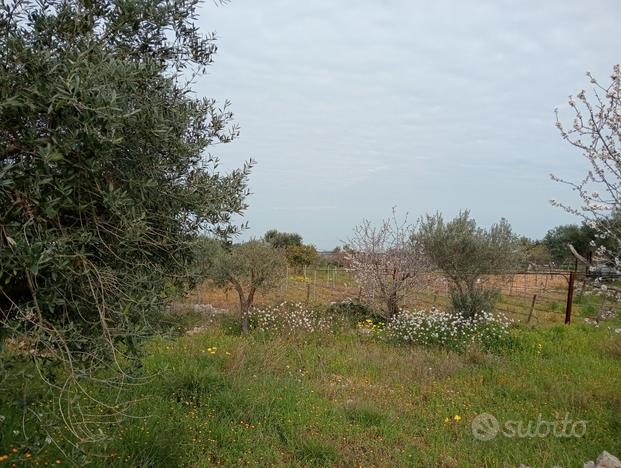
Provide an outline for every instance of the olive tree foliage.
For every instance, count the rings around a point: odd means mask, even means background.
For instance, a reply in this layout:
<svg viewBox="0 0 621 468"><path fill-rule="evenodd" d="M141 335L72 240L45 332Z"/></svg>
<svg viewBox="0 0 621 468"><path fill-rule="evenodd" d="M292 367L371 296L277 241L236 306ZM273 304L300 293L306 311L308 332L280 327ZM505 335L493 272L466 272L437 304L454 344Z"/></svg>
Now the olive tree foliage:
<svg viewBox="0 0 621 468"><path fill-rule="evenodd" d="M296 233L281 232L275 229L271 229L264 234L264 241L270 243L273 247L277 248L286 249L292 246L302 246L302 237L300 234Z"/></svg>
<svg viewBox="0 0 621 468"><path fill-rule="evenodd" d="M563 138L580 151L585 159L588 168L584 177L578 181L569 181L551 174L553 180L569 185L581 200L582 205L578 207L552 200L552 204L583 218L586 224L597 232L599 237L606 240L599 248L600 252L616 261L617 266L621 266L619 259L619 247L621 243L621 224L618 220L621 209L621 65L617 64L613 68L609 83L603 84L587 72L592 87L590 91L581 90L576 96L570 96L568 102L573 115L573 122L568 127L562 123L558 111L556 124Z"/></svg>
<svg viewBox="0 0 621 468"><path fill-rule="evenodd" d="M251 240L240 244L232 245L213 244L213 252L210 256L207 272L207 276L212 279L217 286L232 286L238 294L240 306L240 322L242 334L247 334L249 326L249 313L254 301L256 291L266 292L282 283L285 274L286 260L282 251L263 241L257 240Z"/></svg>
<svg viewBox="0 0 621 468"><path fill-rule="evenodd" d="M472 318L483 310L488 311L493 308L498 292L493 288L486 287L484 276L490 274L510 271L515 269L519 260L517 240L508 222L504 219L487 230L477 226L475 220L470 217L469 211L462 211L451 221L445 222L441 214L428 215L422 219L416 237L433 263L449 280L449 290L453 311Z"/></svg>
<svg viewBox="0 0 621 468"><path fill-rule="evenodd" d="M408 222L407 217L403 220L399 220L394 209L392 216L384 220L378 225L372 224L369 220L365 220L355 228L352 236L349 240L349 249L346 254L349 266L362 293L368 299L378 299L383 305L385 319L390 320L398 314L404 298L412 289L425 283L428 279L426 275L429 271L430 264L427 256L423 253L421 244L415 236L416 227Z"/></svg>
<svg viewBox="0 0 621 468"><path fill-rule="evenodd" d="M205 231L227 236L239 230L230 220L245 209L246 184L250 166L224 174L217 170L217 159L207 153L215 144L231 142L239 133L226 102L221 108L212 100L193 97L188 77L200 75L211 62L216 51L213 35L202 35L195 25L197 0L9 0L0 6L0 332L7 338L25 338L32 348L31 356L63 363L63 376L77 384L95 368L114 366L149 330L164 301L189 286L197 235ZM65 390L75 387L70 382L48 382Z"/></svg>

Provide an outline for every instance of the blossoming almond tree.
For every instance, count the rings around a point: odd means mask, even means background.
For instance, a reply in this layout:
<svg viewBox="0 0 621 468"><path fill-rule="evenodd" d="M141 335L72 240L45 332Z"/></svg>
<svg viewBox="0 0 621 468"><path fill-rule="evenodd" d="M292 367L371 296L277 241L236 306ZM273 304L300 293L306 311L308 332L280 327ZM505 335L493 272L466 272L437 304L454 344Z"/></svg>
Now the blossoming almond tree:
<svg viewBox="0 0 621 468"><path fill-rule="evenodd" d="M415 226L408 223L407 219L399 221L394 210L392 216L382 221L378 226L374 226L369 220L365 220L354 229L354 233L349 243L348 259L356 281L364 296L368 298L377 295L384 306L386 318L390 320L398 314L400 305L406 295L418 284L424 282L424 273L428 272L430 264L422 250L414 235L416 231Z"/></svg>
<svg viewBox="0 0 621 468"><path fill-rule="evenodd" d="M570 95L568 103L575 116L571 127L566 127L561 121L557 110L556 124L565 140L580 150L588 162L589 169L583 179L577 182L569 181L551 174L553 180L569 185L579 195L583 206L577 207L552 200L552 204L560 207L571 213L582 217L587 225L595 229L602 238L608 239L607 245L616 245L615 252L608 251L609 256L618 257L618 247L621 241L621 225L618 221L621 204L621 66L617 64L613 68L610 84L601 85L591 74L587 73L593 90L588 93L582 89L575 97ZM600 252L604 253L605 248L601 247ZM614 258L618 266L620 261Z"/></svg>

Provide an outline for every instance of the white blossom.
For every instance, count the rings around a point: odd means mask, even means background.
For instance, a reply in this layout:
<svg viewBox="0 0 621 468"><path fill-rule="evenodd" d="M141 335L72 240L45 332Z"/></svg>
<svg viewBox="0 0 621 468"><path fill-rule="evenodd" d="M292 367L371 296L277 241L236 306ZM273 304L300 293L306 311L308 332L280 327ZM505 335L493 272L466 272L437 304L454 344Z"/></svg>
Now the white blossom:
<svg viewBox="0 0 621 468"><path fill-rule="evenodd" d="M587 71L587 76L593 86L592 92L588 93L582 89L577 95L578 103L570 95L568 103L575 115L570 129L564 127L557 114L556 125L559 129L563 138L580 150L587 163L586 175L579 181L569 181L553 175L552 179L570 186L579 196L583 203L581 207L573 207L557 201L551 201L552 205L563 208L568 212L582 217L587 224L598 232L599 238L612 240L616 245L621 245L621 224L614 219L621 210L621 66L617 64L613 68L610 85L603 86ZM605 252L609 258L616 257L615 252Z"/></svg>
<svg viewBox="0 0 621 468"><path fill-rule="evenodd" d="M408 224L407 218L401 222L397 218L394 208L392 217L384 220L376 227L366 220L354 229L354 236L349 240L350 249L348 257L356 282L366 299L383 303L388 317L395 315L404 296L415 287L427 285L432 281L443 281L438 275L430 275L431 263L424 253L422 247L415 239L415 226Z"/></svg>

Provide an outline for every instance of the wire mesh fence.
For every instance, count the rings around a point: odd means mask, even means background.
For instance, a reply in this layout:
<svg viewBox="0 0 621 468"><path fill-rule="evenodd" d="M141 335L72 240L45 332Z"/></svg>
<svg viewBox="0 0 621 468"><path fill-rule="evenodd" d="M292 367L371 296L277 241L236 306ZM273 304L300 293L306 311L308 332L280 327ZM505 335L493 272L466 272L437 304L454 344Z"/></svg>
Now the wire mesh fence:
<svg viewBox="0 0 621 468"><path fill-rule="evenodd" d="M537 271L501 271L480 277L478 287L485 289L496 289L500 294L494 310L505 313L513 319L531 323L564 323L569 312L574 318L580 320L584 318L596 320L603 315L621 312L619 301L621 291L614 284L595 281L583 272L549 269ZM359 300L371 303L378 308L382 307L379 292L361 290L358 286L353 272L347 268L330 267L289 269L278 286L269 292L256 295L255 304L264 305L282 301L300 302L321 305L347 300ZM450 285L441 272L430 272L437 277L429 282L429 277L411 290L403 299L403 307L410 310L430 310L434 308L447 311L450 307ZM190 294L186 301L197 304L209 304L217 308L233 309L238 306L238 297L234 290L225 288L215 288L207 281Z"/></svg>

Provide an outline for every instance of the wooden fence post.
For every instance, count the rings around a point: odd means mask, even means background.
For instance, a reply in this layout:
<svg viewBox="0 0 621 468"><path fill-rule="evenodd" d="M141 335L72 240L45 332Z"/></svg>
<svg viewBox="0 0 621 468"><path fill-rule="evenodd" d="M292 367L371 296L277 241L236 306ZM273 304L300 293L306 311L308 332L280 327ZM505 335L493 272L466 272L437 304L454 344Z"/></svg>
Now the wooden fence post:
<svg viewBox="0 0 621 468"><path fill-rule="evenodd" d="M317 299L316 293L317 281L317 270L315 269L313 273L313 298L315 302Z"/></svg>
<svg viewBox="0 0 621 468"><path fill-rule="evenodd" d="M572 304L573 300L574 286L575 278L576 274L575 271L571 271L569 278L568 290L566 307L565 320L565 324L569 325L571 322Z"/></svg>
<svg viewBox="0 0 621 468"><path fill-rule="evenodd" d="M534 294L532 300L530 309L528 317L527 323L530 323L533 313L535 304L537 298L537 294Z"/></svg>

